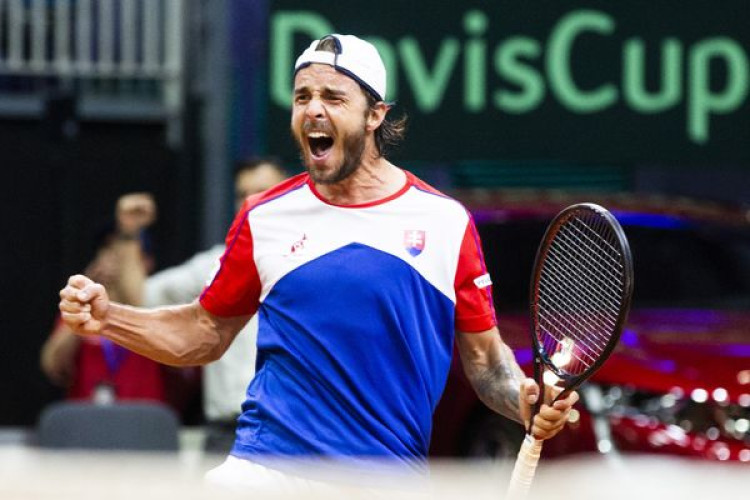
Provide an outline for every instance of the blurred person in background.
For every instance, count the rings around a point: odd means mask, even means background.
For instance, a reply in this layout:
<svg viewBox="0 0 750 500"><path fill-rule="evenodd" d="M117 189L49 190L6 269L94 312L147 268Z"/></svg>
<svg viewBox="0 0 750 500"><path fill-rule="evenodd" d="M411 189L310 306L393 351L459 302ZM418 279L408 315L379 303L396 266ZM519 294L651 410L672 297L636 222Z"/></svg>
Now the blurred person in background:
<svg viewBox="0 0 750 500"><path fill-rule="evenodd" d="M40 367L51 382L67 389L66 398L74 400L90 400L100 403L110 403L120 400L153 400L162 402L166 399L162 368L158 363L126 349L103 337L79 337L58 318L49 337L42 347L40 355ZM150 249L150 241L145 229L156 220L156 205L151 196L145 193L133 193L121 197L117 202L115 212L116 224L114 228L108 226L97 236L95 256L83 273L92 279L105 283L117 300L129 305L143 305L143 296L140 284L154 265ZM130 262L129 266L122 266L121 262Z"/></svg>
<svg viewBox="0 0 750 500"><path fill-rule="evenodd" d="M220 359L204 366L202 375L203 387L203 411L206 422L206 437L204 446L206 451L225 454L229 452L235 439L236 421L241 412L241 405L245 399L247 386L255 371L256 345L258 320L254 315ZM188 303L197 298L219 265L219 260L225 250L223 242L195 255L184 263L161 271L136 284L137 288L143 290L143 306L150 307ZM239 163L235 170L234 184L235 196L235 210L239 210L247 197L264 191L283 181L287 176L278 162L270 158L253 158ZM138 261L133 254L121 264L126 268L133 267L132 277L146 277L137 271Z"/></svg>

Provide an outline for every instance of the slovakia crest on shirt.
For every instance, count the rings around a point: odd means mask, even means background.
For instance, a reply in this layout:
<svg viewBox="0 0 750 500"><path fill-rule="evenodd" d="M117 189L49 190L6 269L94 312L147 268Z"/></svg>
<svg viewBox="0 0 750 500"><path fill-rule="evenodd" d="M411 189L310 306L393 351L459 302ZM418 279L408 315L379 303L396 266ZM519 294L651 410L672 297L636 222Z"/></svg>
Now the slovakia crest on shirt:
<svg viewBox="0 0 750 500"><path fill-rule="evenodd" d="M416 257L424 250L426 235L424 230L404 230L404 246L406 250L411 256Z"/></svg>

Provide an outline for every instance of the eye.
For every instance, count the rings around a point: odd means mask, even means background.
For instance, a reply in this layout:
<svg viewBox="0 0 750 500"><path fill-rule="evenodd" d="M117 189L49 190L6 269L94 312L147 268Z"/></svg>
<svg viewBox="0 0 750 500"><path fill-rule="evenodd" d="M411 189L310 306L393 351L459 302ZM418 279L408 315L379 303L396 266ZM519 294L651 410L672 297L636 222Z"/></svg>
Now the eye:
<svg viewBox="0 0 750 500"><path fill-rule="evenodd" d="M324 93L324 98L327 102L335 104L341 103L345 101L345 95L342 93L334 91Z"/></svg>

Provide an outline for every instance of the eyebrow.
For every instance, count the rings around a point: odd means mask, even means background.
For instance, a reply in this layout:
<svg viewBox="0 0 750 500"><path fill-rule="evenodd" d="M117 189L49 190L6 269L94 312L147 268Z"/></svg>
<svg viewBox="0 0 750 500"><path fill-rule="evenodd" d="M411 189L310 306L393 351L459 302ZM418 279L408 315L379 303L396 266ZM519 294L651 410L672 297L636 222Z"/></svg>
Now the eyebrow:
<svg viewBox="0 0 750 500"><path fill-rule="evenodd" d="M323 90L323 95L324 97L333 98L343 98L347 97L348 93L345 91L337 89L331 89L327 88Z"/></svg>
<svg viewBox="0 0 750 500"><path fill-rule="evenodd" d="M328 87L324 87L321 92L324 96L333 96L337 97L344 96L348 93L345 91L340 89ZM310 92L309 86L303 86L294 89L294 95L304 94Z"/></svg>

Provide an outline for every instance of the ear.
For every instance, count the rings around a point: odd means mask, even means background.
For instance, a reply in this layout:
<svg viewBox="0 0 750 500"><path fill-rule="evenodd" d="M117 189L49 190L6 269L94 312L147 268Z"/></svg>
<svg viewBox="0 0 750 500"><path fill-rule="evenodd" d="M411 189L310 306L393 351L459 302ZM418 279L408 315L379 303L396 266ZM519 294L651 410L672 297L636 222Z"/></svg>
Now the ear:
<svg viewBox="0 0 750 500"><path fill-rule="evenodd" d="M369 110L366 121L366 128L368 132L376 130L381 124L385 120L386 115L390 108L390 106L384 102L380 101L372 107Z"/></svg>

